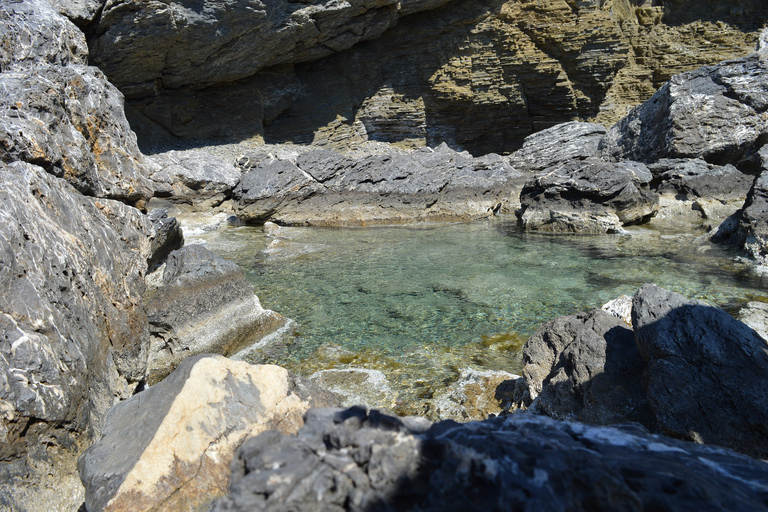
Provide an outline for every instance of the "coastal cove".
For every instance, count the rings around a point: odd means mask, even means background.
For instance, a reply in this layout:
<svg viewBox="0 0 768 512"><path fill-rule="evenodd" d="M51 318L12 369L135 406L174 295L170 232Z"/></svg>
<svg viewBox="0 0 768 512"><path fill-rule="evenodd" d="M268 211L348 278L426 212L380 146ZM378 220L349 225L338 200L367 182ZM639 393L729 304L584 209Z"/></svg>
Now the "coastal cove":
<svg viewBox="0 0 768 512"><path fill-rule="evenodd" d="M518 374L522 371L521 352L525 340L542 324L556 317L597 308L622 295L632 295L643 283L652 282L690 298L703 300L735 314L750 301L768 302L767 279L733 250L702 239L703 232L635 226L620 235L572 235L523 232L512 215L479 221L449 224L422 223L398 226L357 228L285 227L262 228L228 223L213 231L187 230L187 244L203 243L211 251L240 264L264 306L298 322L295 334L246 356L247 361L277 364L306 377L320 370L358 368L382 371L392 391L370 405L404 413L431 413L424 401L459 378L462 370L500 370Z"/></svg>

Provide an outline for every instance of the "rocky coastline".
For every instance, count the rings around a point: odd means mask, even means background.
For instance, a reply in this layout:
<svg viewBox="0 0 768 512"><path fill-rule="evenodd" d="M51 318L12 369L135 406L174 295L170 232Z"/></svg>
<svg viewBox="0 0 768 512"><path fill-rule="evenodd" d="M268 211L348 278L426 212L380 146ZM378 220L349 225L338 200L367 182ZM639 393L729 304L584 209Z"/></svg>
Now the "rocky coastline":
<svg viewBox="0 0 768 512"><path fill-rule="evenodd" d="M692 229L708 243L729 245L758 269L768 262L768 10L762 1L605 2L416 0L325 2L7 0L0 10L0 508L22 511L218 510L465 510L472 507L527 510L768 509L768 343L765 339L766 309L755 303L737 319L724 311L649 284L603 309L555 319L539 328L523 347L523 375L466 371L434 401L440 421L398 416L369 406L388 400L374 371L326 371L304 378L277 366L245 364L242 354L290 334L294 321L263 307L240 267L200 246L185 244L185 231L196 223L210 230L231 218L279 233L283 226L364 226L511 217L527 232L617 234L638 223Z"/></svg>

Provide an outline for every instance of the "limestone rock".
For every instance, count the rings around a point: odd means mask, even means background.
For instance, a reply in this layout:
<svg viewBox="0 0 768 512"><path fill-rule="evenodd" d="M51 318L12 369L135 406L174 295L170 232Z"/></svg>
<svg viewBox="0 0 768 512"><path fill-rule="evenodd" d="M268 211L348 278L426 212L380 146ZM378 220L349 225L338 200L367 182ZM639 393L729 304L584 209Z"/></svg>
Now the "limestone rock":
<svg viewBox="0 0 768 512"><path fill-rule="evenodd" d="M740 310L738 316L738 320L739 320L754 330L768 343L768 303L754 301L748 303L745 307Z"/></svg>
<svg viewBox="0 0 768 512"><path fill-rule="evenodd" d="M266 431L294 433L303 425L302 416L307 409L335 404L335 397L280 367L269 365L255 366L213 355L187 358L168 378L116 406L110 411L101 440L84 452L77 465L86 488L86 506L89 511L208 511L212 501L225 492L229 483L230 465L235 450L245 438Z"/></svg>
<svg viewBox="0 0 768 512"><path fill-rule="evenodd" d="M176 368L182 360L190 356L205 353L233 354L277 330L285 324L286 319L277 313L263 308L241 269L235 263L217 256L200 245L190 245L175 251L169 255L163 267L156 272L163 272L160 287L145 294L146 308L152 336L148 362L149 383L157 382Z"/></svg>
<svg viewBox="0 0 768 512"><path fill-rule="evenodd" d="M717 200L723 202L744 201L754 180L754 176L746 175L731 165L719 166L708 163L701 159L663 159L647 165L654 177L657 193L674 195L682 199L695 199L700 198Z"/></svg>
<svg viewBox="0 0 768 512"><path fill-rule="evenodd" d="M450 385L448 389L436 396L431 405L437 418L459 421L482 420L492 415L510 411L513 407L515 398L514 394L516 383L520 376L503 371L495 370L480 371L470 368L461 369L461 374L457 382Z"/></svg>
<svg viewBox="0 0 768 512"><path fill-rule="evenodd" d="M521 207L516 213L524 229L557 232L604 233L617 233L623 231L622 226L646 221L658 211L658 196L649 190L648 185L651 180L651 173L643 164L632 162L608 163L593 157L583 160L572 160L542 172L527 182L521 193Z"/></svg>
<svg viewBox="0 0 768 512"><path fill-rule="evenodd" d="M561 317L542 325L527 341L523 350L523 378L516 391L516 399L533 412L550 416L557 419L567 419L602 425L616 424L632 421L653 427L653 417L639 381L646 364L635 346L632 330L620 319L602 310Z"/></svg>
<svg viewBox="0 0 768 512"><path fill-rule="evenodd" d="M662 158L703 158L709 162L721 164L737 164L755 153L768 133L765 117L768 107L768 61L757 53L747 57L725 62L715 66L709 66L675 76L648 101L634 109L610 130L603 141L603 153L610 158L652 162Z"/></svg>
<svg viewBox="0 0 768 512"><path fill-rule="evenodd" d="M60 13L68 18L77 25L85 28L92 23L100 12L104 4L104 0L50 0L51 5Z"/></svg>
<svg viewBox="0 0 768 512"><path fill-rule="evenodd" d="M627 326L632 327L631 319L632 301L631 296L623 295L610 301L602 306L601 309L622 320Z"/></svg>
<svg viewBox="0 0 768 512"><path fill-rule="evenodd" d="M135 137L124 115L122 94L95 68L72 63L65 67L40 63L31 71L11 71L0 74L0 160L7 162L19 160L37 164L58 177L63 177L82 193L93 196L116 199L132 204L141 204L152 196L152 186L145 176L144 159L138 148Z"/></svg>
<svg viewBox="0 0 768 512"><path fill-rule="evenodd" d="M522 184L524 177L496 154L475 158L442 145L436 149L427 148L407 153L375 154L360 158L347 157L331 150L308 151L297 157L295 163L291 160L255 158L256 167L244 175L233 195L237 202L237 214L243 220L254 223L269 220L286 224L331 225L360 225L427 220L469 220L487 217L502 209Z"/></svg>
<svg viewBox="0 0 768 512"><path fill-rule="evenodd" d="M345 369L329 369L316 372L309 377L312 382L325 389L331 391L341 398L341 406L353 406L357 405L366 407L391 408L395 399L394 394L386 377L381 371L362 368L349 368Z"/></svg>
<svg viewBox="0 0 768 512"><path fill-rule="evenodd" d="M150 159L160 167L149 175L154 184L156 197L167 197L175 201L193 203L203 209L217 206L228 197L241 178L241 171L235 165L205 151L189 150L191 151L170 151L165 153L153 155Z"/></svg>
<svg viewBox="0 0 768 512"><path fill-rule="evenodd" d="M583 160L588 158L600 156L599 145L607 130L601 125L592 123L576 122L570 122L557 125L528 136L524 141L522 148L511 155L509 161L516 169L533 172L542 171L572 160Z"/></svg>
<svg viewBox="0 0 768 512"><path fill-rule="evenodd" d="M768 442L765 435L765 427L768 423L768 347L757 333L722 310L698 301L690 301L675 293L668 292L653 285L645 285L634 295L632 316L637 347L647 364L642 378L649 402L660 427L667 435L703 443L725 446L758 458L768 458Z"/></svg>
<svg viewBox="0 0 768 512"><path fill-rule="evenodd" d="M141 303L149 248L150 222L138 210L115 201L84 197L65 182L45 172L42 168L21 162L0 165L0 352L0 475L0 502L14 510L41 510L66 500L78 500L57 479L67 472L67 458L75 457L79 445L97 434L113 401L130 395L145 374L148 343L148 323ZM71 501L62 507L80 505Z"/></svg>
<svg viewBox="0 0 768 512"><path fill-rule="evenodd" d="M271 432L261 434L244 443L236 454L229 494L218 502L215 512L350 510L446 511L483 510L564 510L584 512L606 507L615 510L639 510L657 508L694 511L704 509L766 510L764 483L768 477L768 468L764 463L726 449L692 444L649 434L635 427L600 427L557 421L544 417L514 414L489 420L463 424L447 421L432 425L386 416L374 410L310 410L305 425L295 437Z"/></svg>
<svg viewBox="0 0 768 512"><path fill-rule="evenodd" d="M153 272L162 263L172 251L182 248L184 244L184 238L180 222L175 217L168 217L168 212L164 209L157 208L152 210L147 214L152 226L152 233L150 245L151 254L148 260L148 272Z"/></svg>

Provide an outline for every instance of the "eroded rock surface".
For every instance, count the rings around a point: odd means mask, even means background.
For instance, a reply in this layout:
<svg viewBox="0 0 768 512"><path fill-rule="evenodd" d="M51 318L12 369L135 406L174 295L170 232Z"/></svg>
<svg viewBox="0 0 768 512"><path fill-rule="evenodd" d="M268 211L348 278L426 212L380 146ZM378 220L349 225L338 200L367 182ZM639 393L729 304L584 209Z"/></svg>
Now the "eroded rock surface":
<svg viewBox="0 0 768 512"><path fill-rule="evenodd" d="M379 510L462 511L472 507L484 510L505 509L591 511L605 507L614 510L641 510L651 508L675 510L727 509L766 510L768 468L764 463L725 449L692 444L649 434L636 427L611 428L556 421L545 417L516 414L484 421L459 424L449 421L430 425L415 419L394 418L375 411L326 409L310 411L298 436L285 436L275 432L262 433L243 444L235 458L229 494L218 502L215 512L298 510L359 511Z"/></svg>
<svg viewBox="0 0 768 512"><path fill-rule="evenodd" d="M226 492L230 474L230 466L235 450L246 437L266 431L294 433L303 425L302 414L311 407L322 407L338 403L333 395L277 366L249 364L230 360L220 356L205 355L186 359L171 376L128 400L118 404L110 411L101 440L90 447L79 460L80 475L86 487L86 506L89 511L208 511L212 501Z"/></svg>
<svg viewBox="0 0 768 512"><path fill-rule="evenodd" d="M524 171L537 172L552 168L572 160L582 160L601 156L599 145L607 131L605 127L596 123L568 122L538 132L526 137L521 148L509 157L509 161L516 169Z"/></svg>

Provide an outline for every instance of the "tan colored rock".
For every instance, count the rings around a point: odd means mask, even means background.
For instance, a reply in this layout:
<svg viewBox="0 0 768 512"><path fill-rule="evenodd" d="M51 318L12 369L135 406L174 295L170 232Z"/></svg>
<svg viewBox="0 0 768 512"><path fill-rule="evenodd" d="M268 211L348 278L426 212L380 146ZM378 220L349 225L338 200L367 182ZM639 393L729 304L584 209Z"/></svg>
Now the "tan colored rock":
<svg viewBox="0 0 768 512"><path fill-rule="evenodd" d="M476 421L486 419L491 414L497 414L514 408L514 390L516 381L521 376L502 371L496 371L492 370L480 371L470 368L461 369L461 375L458 381L454 383L446 390L434 399L431 406L434 411L433 415L440 419L452 419L458 421Z"/></svg>
<svg viewBox="0 0 768 512"><path fill-rule="evenodd" d="M229 482L230 466L235 449L247 438L268 430L294 434L303 424L303 413L310 408L335 404L335 396L277 366L249 364L214 355L205 355L186 359L174 373L161 383L115 406L110 413L100 441L89 448L80 459L78 465L86 490L86 506L89 511L207 511L212 501L225 493Z"/></svg>

